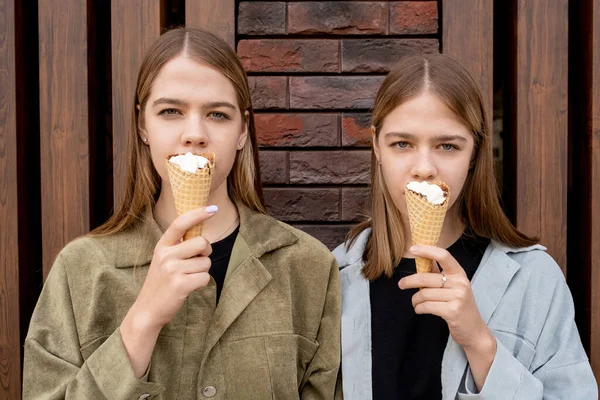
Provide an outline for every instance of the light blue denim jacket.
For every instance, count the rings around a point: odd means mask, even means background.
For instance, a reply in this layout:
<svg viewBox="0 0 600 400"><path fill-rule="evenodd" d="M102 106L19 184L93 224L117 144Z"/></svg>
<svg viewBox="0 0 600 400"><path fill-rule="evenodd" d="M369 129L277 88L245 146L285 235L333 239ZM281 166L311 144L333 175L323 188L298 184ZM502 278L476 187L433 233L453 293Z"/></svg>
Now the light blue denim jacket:
<svg viewBox="0 0 600 400"><path fill-rule="evenodd" d="M450 336L442 360L442 399L512 399L516 400L555 399L598 399L598 388L574 321L574 308L571 294L559 267L540 245L515 250L492 240L472 280L472 290L481 315L497 339L497 353L482 389L478 394L465 355L461 347ZM333 251L341 268L342 300L342 366L343 394L345 400L372 400L371 331L371 313L368 281L361 275L363 250L371 230L364 230L347 252L343 244Z"/></svg>

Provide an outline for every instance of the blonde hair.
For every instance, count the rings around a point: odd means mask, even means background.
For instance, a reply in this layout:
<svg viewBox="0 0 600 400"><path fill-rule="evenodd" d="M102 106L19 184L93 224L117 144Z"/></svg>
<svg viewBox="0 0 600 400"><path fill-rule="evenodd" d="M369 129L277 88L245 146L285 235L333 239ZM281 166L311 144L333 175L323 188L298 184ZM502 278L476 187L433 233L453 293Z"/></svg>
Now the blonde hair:
<svg viewBox="0 0 600 400"><path fill-rule="evenodd" d="M464 186L455 203L459 217L466 227L466 231L472 232L479 236L495 240L513 247L525 247L537 243L537 239L526 236L515 228L506 216L500 205L498 188L494 175L492 138L488 129L488 121L479 88L469 72L452 58L439 54L412 56L404 58L391 69L378 91L372 113L372 124L375 130L376 141L386 116L403 103L425 91L436 95L461 121L471 131L475 143L470 167ZM352 228L348 234L347 247L351 246L362 231L367 228L373 229L363 252L364 265L362 273L368 280L374 280L384 274L388 277L392 276L394 267L401 261L404 249L404 226L400 212L394 205L372 149L371 156L371 202L369 217Z"/></svg>
<svg viewBox="0 0 600 400"><path fill-rule="evenodd" d="M106 223L92 231L93 236L117 233L127 229L140 218L146 209L154 205L160 193L160 178L152 162L149 147L142 142L138 134L138 122L142 115L156 77L167 62L182 54L212 66L229 79L236 91L243 122L248 124L248 139L242 149L238 151L232 168L227 179L228 192L232 201L244 205L257 212L266 213L262 193L254 116L247 77L238 56L224 41L211 33L200 29L178 28L169 31L159 37L148 51L141 65L138 76L129 133L128 154L128 168L123 199L116 211Z"/></svg>

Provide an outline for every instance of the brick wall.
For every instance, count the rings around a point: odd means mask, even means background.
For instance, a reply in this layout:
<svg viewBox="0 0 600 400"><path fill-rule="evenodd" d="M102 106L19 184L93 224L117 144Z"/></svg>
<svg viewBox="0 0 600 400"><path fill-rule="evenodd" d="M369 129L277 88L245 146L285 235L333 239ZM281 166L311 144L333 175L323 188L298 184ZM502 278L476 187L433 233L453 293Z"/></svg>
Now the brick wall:
<svg viewBox="0 0 600 400"><path fill-rule="evenodd" d="M370 110L377 89L392 64L405 54L439 52L438 1L238 1L237 50L249 74L256 117L266 204L271 215L294 225L318 238L331 248L342 242L348 229L360 214L366 201L369 176Z"/></svg>

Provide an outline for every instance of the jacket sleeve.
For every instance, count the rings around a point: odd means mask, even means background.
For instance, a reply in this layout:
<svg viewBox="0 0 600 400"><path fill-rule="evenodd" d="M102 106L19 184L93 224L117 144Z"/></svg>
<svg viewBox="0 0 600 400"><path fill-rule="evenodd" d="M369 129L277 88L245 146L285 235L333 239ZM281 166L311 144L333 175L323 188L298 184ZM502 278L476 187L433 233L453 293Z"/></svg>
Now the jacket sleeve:
<svg viewBox="0 0 600 400"><path fill-rule="evenodd" d="M326 297L319 330L317 336L318 348L305 373L304 384L300 392L300 398L304 400L315 399L341 399L341 390L336 391L336 387L339 376L340 356L341 349L340 345L341 333L341 292L337 262L332 258Z"/></svg>
<svg viewBox="0 0 600 400"><path fill-rule="evenodd" d="M47 279L31 319L24 350L23 399L82 399L86 398L103 399L128 399L151 398L163 391L164 387L155 383L147 382L147 374L141 379L136 379L118 328L85 360L82 355L71 298L67 274L64 264L64 259L60 254Z"/></svg>
<svg viewBox="0 0 600 400"><path fill-rule="evenodd" d="M510 350L497 339L497 352L481 392L477 392L471 372L469 367L458 395L458 399L505 399L524 400L547 399L598 399L598 387L580 339L574 319L574 307L572 298L563 276L556 264L547 266L546 275L555 275L554 286L549 288L552 295L546 318L537 341L531 366L527 368L516 359Z"/></svg>

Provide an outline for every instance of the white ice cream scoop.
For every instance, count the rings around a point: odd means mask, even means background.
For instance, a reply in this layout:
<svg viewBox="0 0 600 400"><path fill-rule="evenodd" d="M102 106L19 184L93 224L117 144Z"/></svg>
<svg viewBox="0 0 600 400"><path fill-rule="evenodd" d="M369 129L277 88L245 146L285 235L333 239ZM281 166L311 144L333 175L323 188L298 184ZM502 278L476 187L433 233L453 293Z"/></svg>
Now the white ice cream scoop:
<svg viewBox="0 0 600 400"><path fill-rule="evenodd" d="M202 156L195 155L188 151L185 155L178 155L170 157L169 162L176 164L184 171L192 173L196 173L197 170L205 167L209 163L208 159Z"/></svg>
<svg viewBox="0 0 600 400"><path fill-rule="evenodd" d="M406 187L410 190L425 196L428 202L438 205L443 203L446 199L447 195L441 187L436 184L431 184L426 182L410 181Z"/></svg>

